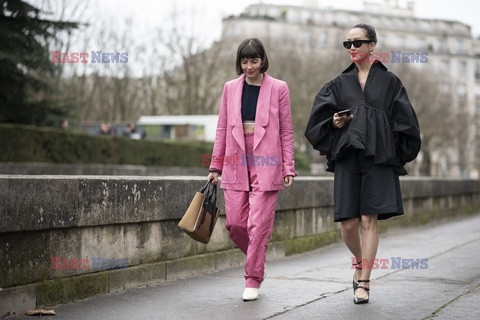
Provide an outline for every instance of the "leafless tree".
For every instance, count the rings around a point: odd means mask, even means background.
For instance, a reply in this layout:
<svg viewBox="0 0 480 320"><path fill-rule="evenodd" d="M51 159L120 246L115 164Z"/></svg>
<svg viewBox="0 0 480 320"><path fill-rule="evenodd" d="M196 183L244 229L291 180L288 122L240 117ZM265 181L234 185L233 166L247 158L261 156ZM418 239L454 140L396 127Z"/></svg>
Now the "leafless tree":
<svg viewBox="0 0 480 320"><path fill-rule="evenodd" d="M295 127L295 140L298 146L303 149L307 144L304 133L313 102L316 95L322 86L332 79L335 75L339 73L343 65L344 57L339 53L322 54L312 50L304 50L296 48L284 49L280 46L273 46L270 51L271 61L271 74L287 82L290 90L292 119Z"/></svg>
<svg viewBox="0 0 480 320"><path fill-rule="evenodd" d="M452 89L450 84L439 81L442 78L430 72L425 72L425 69L420 69L403 64L393 69L402 81L406 88L419 120L422 140L421 159L423 161L411 163L410 167L417 171L421 175L432 175L443 174L438 163L434 163L434 154L441 158L448 158L448 153L459 151L457 143L460 139L466 141L466 132L463 120L465 114L454 107L451 93Z"/></svg>
<svg viewBox="0 0 480 320"><path fill-rule="evenodd" d="M215 113L218 109L218 105L219 97L223 88L222 84L225 80L225 75L229 73L223 59L225 47L220 43L215 43L207 49L204 45L201 36L194 34L185 34L178 25L174 24L172 29L160 30L158 41L167 51L166 55L170 61L176 62L173 68L164 71L161 81L161 85L163 86L165 110L168 114L206 114ZM229 68L235 69L232 64ZM171 17L175 20L175 14Z"/></svg>

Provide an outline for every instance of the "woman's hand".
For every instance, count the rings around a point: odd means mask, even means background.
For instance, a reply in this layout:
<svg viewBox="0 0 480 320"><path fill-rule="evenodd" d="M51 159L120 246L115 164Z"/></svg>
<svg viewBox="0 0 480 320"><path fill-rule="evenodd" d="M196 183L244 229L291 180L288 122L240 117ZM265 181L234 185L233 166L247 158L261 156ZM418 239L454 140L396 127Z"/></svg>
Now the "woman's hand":
<svg viewBox="0 0 480 320"><path fill-rule="evenodd" d="M284 186L288 187L292 185L294 178L294 177L290 175L283 177Z"/></svg>
<svg viewBox="0 0 480 320"><path fill-rule="evenodd" d="M333 117L333 126L336 128L341 128L349 121L353 118L353 115L348 116L344 115L343 116L339 116L338 113L335 113Z"/></svg>
<svg viewBox="0 0 480 320"><path fill-rule="evenodd" d="M210 172L208 176L207 177L208 180L212 180L213 178L212 184L215 185L218 183L218 177L221 175L217 172Z"/></svg>

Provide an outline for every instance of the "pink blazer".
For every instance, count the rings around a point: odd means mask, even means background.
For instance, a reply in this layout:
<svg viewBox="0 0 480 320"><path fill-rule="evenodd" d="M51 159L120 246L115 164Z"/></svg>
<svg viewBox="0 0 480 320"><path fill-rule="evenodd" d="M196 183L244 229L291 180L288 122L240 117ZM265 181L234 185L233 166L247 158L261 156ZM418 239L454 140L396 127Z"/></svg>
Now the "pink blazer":
<svg viewBox="0 0 480 320"><path fill-rule="evenodd" d="M293 130L290 107L290 98L288 86L285 82L264 74L258 98L255 122L254 145L254 158L255 168L259 176L260 190L265 191L279 190L283 188L283 177L288 175L296 176L294 161L294 147ZM221 188L226 189L249 191L248 169L245 159L245 141L241 113L241 100L245 76L241 74L239 78L229 81L225 84L222 96L210 171L217 171L221 173Z"/></svg>

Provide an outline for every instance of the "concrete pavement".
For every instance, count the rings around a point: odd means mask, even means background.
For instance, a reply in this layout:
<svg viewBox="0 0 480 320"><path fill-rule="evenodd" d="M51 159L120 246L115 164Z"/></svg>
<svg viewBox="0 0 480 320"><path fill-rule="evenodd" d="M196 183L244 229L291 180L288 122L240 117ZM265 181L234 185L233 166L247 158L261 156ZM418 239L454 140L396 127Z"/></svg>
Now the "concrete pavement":
<svg viewBox="0 0 480 320"><path fill-rule="evenodd" d="M342 242L304 254L292 256L281 260L268 262L267 277L260 290L260 298L256 301L244 303L241 299L244 284L242 267L211 274L129 290L123 293L106 295L55 307L57 316L41 317L47 319L226 319L383 319L480 319L480 214L442 223L425 225L415 228L394 230L381 235L377 259L389 259L382 264L386 268L373 270L369 303L365 305L354 305L351 283L353 272L350 268L351 256ZM419 265L413 268L401 269L412 263L409 259L418 259ZM20 315L6 319L30 319L35 317Z"/></svg>

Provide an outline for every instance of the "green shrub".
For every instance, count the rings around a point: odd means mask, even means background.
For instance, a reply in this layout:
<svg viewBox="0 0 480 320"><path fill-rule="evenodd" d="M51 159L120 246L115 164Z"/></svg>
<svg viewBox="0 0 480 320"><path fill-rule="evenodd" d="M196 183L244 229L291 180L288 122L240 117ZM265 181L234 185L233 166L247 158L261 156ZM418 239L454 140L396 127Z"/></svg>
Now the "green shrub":
<svg viewBox="0 0 480 320"><path fill-rule="evenodd" d="M94 136L82 133L69 132L54 128L29 126L29 125L0 124L0 162L31 162L64 163L118 164L126 164L160 166L178 166L193 167L202 165L202 154L211 154L213 147L213 143L197 141L167 141L145 140L134 140L124 137ZM307 156L297 153L295 157L297 170L308 170L309 166Z"/></svg>
<svg viewBox="0 0 480 320"><path fill-rule="evenodd" d="M295 167L297 171L309 171L310 169L310 164L308 158L306 154L302 153L295 152Z"/></svg>
<svg viewBox="0 0 480 320"><path fill-rule="evenodd" d="M199 166L201 162L201 155L211 153L213 144L205 142L165 141L137 140L121 137L94 136L81 133L66 132L59 129L22 125L0 124L0 162L36 162L59 163L86 163L119 164L153 165L158 166Z"/></svg>

